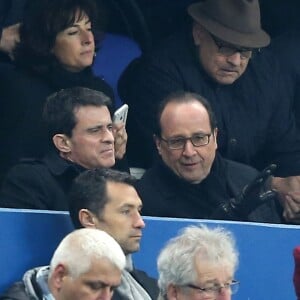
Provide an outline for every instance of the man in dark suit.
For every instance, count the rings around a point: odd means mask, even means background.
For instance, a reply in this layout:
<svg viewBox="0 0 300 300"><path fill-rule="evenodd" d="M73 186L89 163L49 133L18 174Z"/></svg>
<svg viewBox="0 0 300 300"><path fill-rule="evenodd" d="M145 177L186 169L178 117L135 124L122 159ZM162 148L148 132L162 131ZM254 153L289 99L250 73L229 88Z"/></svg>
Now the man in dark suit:
<svg viewBox="0 0 300 300"><path fill-rule="evenodd" d="M218 130L212 109L208 101L198 94L180 91L169 95L161 104L157 117L157 124L154 137L158 153L161 158L153 167L146 171L141 180L136 183L136 188L143 201L143 213L148 216L206 219L224 219L244 221L278 223L282 222L282 211L275 192L270 189L270 184L272 177L268 176L267 169L259 175L257 171L249 166L223 158L217 151L218 146L217 141ZM270 170L274 170L274 165Z"/></svg>
<svg viewBox="0 0 300 300"><path fill-rule="evenodd" d="M34 209L59 210L68 210L67 194L74 178L86 169L105 167L113 167L127 170L120 165L125 161L121 159L125 155L127 135L123 124L112 124L110 112L111 102L110 98L101 92L82 87L74 87L59 91L48 97L44 110L44 120L48 129L50 149L42 159L27 159L20 162L9 171L0 189L0 207ZM120 158L119 162L115 164L116 158Z"/></svg>
<svg viewBox="0 0 300 300"><path fill-rule="evenodd" d="M135 269L132 262L131 254L139 250L142 233L145 224L141 216L142 202L133 185L136 180L127 173L104 168L102 169L94 169L88 170L80 174L74 181L70 191L69 198L70 215L74 224L75 228L85 227L88 228L96 228L107 232L118 242L126 256L126 265L125 269L122 273L122 279L121 284L116 290L113 296L112 300L146 300L157 299L158 295L158 289L156 281L148 276L145 272Z"/></svg>

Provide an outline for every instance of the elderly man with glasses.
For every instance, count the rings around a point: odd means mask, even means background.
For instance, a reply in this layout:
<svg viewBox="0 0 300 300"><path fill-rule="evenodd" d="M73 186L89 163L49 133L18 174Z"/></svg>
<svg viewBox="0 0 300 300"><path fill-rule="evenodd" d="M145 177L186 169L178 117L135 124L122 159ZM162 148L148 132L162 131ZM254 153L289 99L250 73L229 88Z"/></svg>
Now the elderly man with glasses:
<svg viewBox="0 0 300 300"><path fill-rule="evenodd" d="M233 278L238 265L238 253L232 233L221 227L209 228L203 225L199 227L193 226L186 227L178 236L171 239L162 250L158 258L158 264L160 296L157 300L230 300L232 295L238 291L239 286L239 282Z"/></svg>
<svg viewBox="0 0 300 300"><path fill-rule="evenodd" d="M270 37L261 27L259 1L255 0L207 0L188 5L189 24L171 36L150 53L145 54L139 61L132 63L124 74L119 84L121 97L130 107L127 128L130 139L127 150L131 166L135 165L146 168L152 165L155 149L152 142L155 119L159 104L169 93L182 90L198 93L208 99L215 113L218 124L218 150L225 158L244 163L261 170L271 163L278 165L271 186L279 191L284 208L283 215L287 223L300 223L300 141L286 88L278 62L268 50L262 49L270 43Z"/></svg>
<svg viewBox="0 0 300 300"><path fill-rule="evenodd" d="M165 98L159 107L157 129L155 133L156 146L161 158L156 165L146 171L142 178L135 186L143 201L143 214L153 216L216 219L227 219L245 221L270 222L281 223L281 211L275 193L270 190L271 170L267 170L259 175L255 169L239 163L223 159L217 152L217 130L215 118L208 102L200 95L184 92L177 92Z"/></svg>

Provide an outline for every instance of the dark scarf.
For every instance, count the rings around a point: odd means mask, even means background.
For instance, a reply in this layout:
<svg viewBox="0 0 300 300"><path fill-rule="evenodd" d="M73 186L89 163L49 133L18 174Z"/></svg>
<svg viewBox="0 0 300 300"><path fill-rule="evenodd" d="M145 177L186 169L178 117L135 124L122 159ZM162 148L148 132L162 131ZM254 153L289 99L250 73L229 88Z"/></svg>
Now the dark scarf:
<svg viewBox="0 0 300 300"><path fill-rule="evenodd" d="M161 167L163 180L169 188L167 192L168 196L167 197L170 205L170 209L174 209L177 215L181 217L196 218L210 218L212 213L222 202L227 201L232 195L229 194L226 177L226 168L224 160L218 155L217 155L212 166L210 174L199 184L192 184L180 178L161 162L160 161Z"/></svg>

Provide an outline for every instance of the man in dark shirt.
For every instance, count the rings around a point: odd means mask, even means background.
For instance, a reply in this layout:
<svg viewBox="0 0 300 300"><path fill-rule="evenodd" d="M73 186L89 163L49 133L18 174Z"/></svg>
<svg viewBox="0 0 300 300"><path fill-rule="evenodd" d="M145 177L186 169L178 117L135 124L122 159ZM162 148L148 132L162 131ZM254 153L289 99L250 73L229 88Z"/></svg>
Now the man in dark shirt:
<svg viewBox="0 0 300 300"><path fill-rule="evenodd" d="M0 207L58 210L68 210L66 195L74 178L84 170L97 167L111 167L115 165L115 157L120 159L125 155L127 135L123 124L112 124L109 108L111 104L110 98L100 92L85 88L78 87L62 90L54 94L48 98L44 111L44 116L49 132L49 140L53 145L53 149L41 160L27 160L17 165L10 170L3 183L0 193Z"/></svg>
<svg viewBox="0 0 300 300"><path fill-rule="evenodd" d="M217 131L215 119L208 102L202 97L196 94L184 92L178 92L168 96L161 104L158 114L158 124L155 139L157 149L161 157L161 161L147 171L142 178L136 185L138 192L143 200L143 211L145 215L169 217L199 218L212 219L227 219L245 221L270 222L281 223L280 209L275 197L265 202L259 200L259 194L267 189L268 180L257 185L256 192L252 191L251 197L245 195L242 207L230 210L230 202L232 198L238 198L244 187L252 181L257 175L257 170L242 164L224 159L216 153L217 145Z"/></svg>
<svg viewBox="0 0 300 300"><path fill-rule="evenodd" d="M281 192L285 218L290 222L300 222L300 200L299 196L300 186L300 141L293 117L291 115L290 102L284 95L284 88L282 88L281 72L273 56L268 51L257 51L269 44L270 38L261 28L258 1L207 0L189 6L188 11L193 23L168 39L158 48L130 66L120 81L119 86L121 97L128 103L130 108L127 127L130 138L127 152L131 166L149 167L155 152L152 142L152 135L155 125L155 118L159 104L170 92L181 90L195 92L207 98L215 112L218 124L218 149L224 157L262 169L270 163L277 164L276 176L272 180L273 187Z"/></svg>

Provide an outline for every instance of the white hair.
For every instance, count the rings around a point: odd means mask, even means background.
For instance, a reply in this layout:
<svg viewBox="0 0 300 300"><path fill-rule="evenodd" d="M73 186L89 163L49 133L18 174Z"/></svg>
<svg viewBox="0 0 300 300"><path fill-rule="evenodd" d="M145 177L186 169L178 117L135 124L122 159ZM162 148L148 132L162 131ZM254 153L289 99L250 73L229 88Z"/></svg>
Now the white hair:
<svg viewBox="0 0 300 300"><path fill-rule="evenodd" d="M238 264L238 253L235 247L235 241L231 232L228 231L221 227L209 228L204 225L198 226L188 226L177 236L169 241L167 243L160 253L157 262L159 277L158 284L160 289L161 299L166 299L167 288L170 284L179 285L184 285L193 282L197 279L197 274L195 268L195 259L203 260L212 264L213 265L225 265L233 269L233 273L236 269Z"/></svg>
<svg viewBox="0 0 300 300"><path fill-rule="evenodd" d="M50 276L57 265L60 264L67 266L68 270L73 278L76 278L89 270L94 259L107 259L121 271L124 269L126 262L125 256L120 246L110 235L103 231L97 229L87 228L83 228L74 231L67 235L61 242L55 251L51 260L50 267Z"/></svg>

